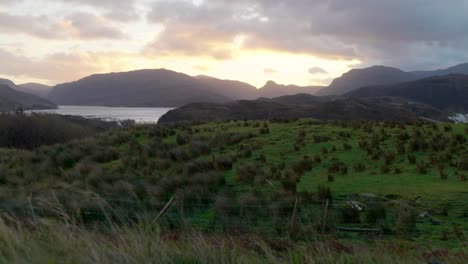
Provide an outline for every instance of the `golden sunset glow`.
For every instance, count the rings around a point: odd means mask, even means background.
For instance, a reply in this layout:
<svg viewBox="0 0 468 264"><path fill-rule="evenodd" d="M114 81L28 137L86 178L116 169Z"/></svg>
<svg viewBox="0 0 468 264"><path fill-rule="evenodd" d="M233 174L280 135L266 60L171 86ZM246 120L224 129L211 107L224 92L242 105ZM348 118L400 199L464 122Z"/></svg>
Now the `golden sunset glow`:
<svg viewBox="0 0 468 264"><path fill-rule="evenodd" d="M0 60L9 62L8 67L0 65L0 76L11 79L19 83L33 81L52 85L75 80L91 74L153 68L164 68L193 75L208 75L220 78L241 80L260 87L268 80L286 84L311 85L327 85L335 78L352 68L384 63L394 67L404 63L407 67L430 68L454 64L467 54L446 55L456 53L462 40L439 42L438 30L424 36L407 26L402 30L388 31L384 25L368 23L374 13L355 10L344 1L316 1L308 3L303 2L263 1L246 0L241 1L137 0L122 1L58 0L24 0L18 1L2 0L0 4ZM374 12L386 18L389 9L396 8L399 4L386 3L375 8ZM455 24L462 19L461 14L455 13L444 24ZM404 27L395 17L394 27ZM347 22L337 24L340 18ZM422 15L419 19L424 20L428 17ZM388 55L389 50L395 51L392 55ZM436 53L432 52L432 48L438 48ZM427 20L428 24L437 22Z"/></svg>

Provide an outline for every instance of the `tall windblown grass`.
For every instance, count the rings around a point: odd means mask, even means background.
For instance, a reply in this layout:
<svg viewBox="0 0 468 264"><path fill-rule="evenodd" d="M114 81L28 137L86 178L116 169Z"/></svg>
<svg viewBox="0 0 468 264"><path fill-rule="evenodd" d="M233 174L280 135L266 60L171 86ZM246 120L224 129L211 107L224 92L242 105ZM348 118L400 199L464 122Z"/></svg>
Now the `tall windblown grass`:
<svg viewBox="0 0 468 264"><path fill-rule="evenodd" d="M361 246L346 246L335 240L300 242L295 242L288 240L266 240L250 235L202 234L189 230L182 233L164 233L159 227L148 225L149 221L142 221L132 226L124 226L112 225L89 227L83 227L70 223L44 221L24 223L5 216L0 219L0 263L187 263L426 263L430 261L441 261L445 263L465 263L468 259L462 255L446 255L435 252L429 252L418 254L407 245L402 242L395 242L391 245Z"/></svg>

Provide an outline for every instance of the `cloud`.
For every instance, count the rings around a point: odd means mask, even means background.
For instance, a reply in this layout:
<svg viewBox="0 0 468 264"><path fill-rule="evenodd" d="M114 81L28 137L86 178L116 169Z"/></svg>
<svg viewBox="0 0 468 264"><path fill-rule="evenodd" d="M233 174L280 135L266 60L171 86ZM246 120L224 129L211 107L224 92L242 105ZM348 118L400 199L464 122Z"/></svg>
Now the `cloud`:
<svg viewBox="0 0 468 264"><path fill-rule="evenodd" d="M11 15L5 12L0 12L0 32L13 33L24 33L38 37L43 38L58 38L60 35L60 24L51 22L47 17L41 16L21 16Z"/></svg>
<svg viewBox="0 0 468 264"><path fill-rule="evenodd" d="M76 39L116 39L123 38L124 34L116 27L110 24L103 18L86 13L75 13L60 19L51 19L45 16L11 15L5 12L0 12L0 32L18 34L16 33L21 33L45 39L67 39L71 38Z"/></svg>
<svg viewBox="0 0 468 264"><path fill-rule="evenodd" d="M72 27L75 32L75 36L85 39L100 39L98 38L117 39L124 38L125 34L116 27L107 24L105 19L86 13L75 13L65 18L65 23L67 23Z"/></svg>
<svg viewBox="0 0 468 264"><path fill-rule="evenodd" d="M205 28L183 24L172 24L169 30L167 27L161 34L159 34L156 40L148 44L145 48L145 53L150 55L163 56L181 55L186 56L206 56L221 60L228 59L232 57L234 50L229 46L234 37L228 34L220 33L209 28L210 27Z"/></svg>
<svg viewBox="0 0 468 264"><path fill-rule="evenodd" d="M95 63L92 55L84 53L57 53L46 57L42 59L35 59L22 56L0 49L0 60L7 63L0 63L0 74L15 76L23 76L33 78L57 81L58 82L67 81L79 78L98 71L100 70L98 66Z"/></svg>
<svg viewBox="0 0 468 264"><path fill-rule="evenodd" d="M165 28L155 41L148 46L150 50L167 53L172 53L191 56L205 55L218 59L231 57L237 49L266 49L297 53L308 53L323 57L342 58L350 59L354 54L353 48L338 43L332 38L313 38L307 34L308 26L292 17L283 17L274 18L277 11L283 7L275 7L270 15L264 9L275 6L268 1L254 1L250 0L230 1L225 0L213 1L204 1L199 5L186 1L171 1L163 0L155 3L152 10L148 16L148 21L163 24Z"/></svg>
<svg viewBox="0 0 468 264"><path fill-rule="evenodd" d="M24 1L22 0L0 0L0 6L5 5L18 4Z"/></svg>
<svg viewBox="0 0 468 264"><path fill-rule="evenodd" d="M221 50L233 54L232 47L235 43L236 37L243 36L243 42L234 48L246 50L263 49L294 53L303 53L329 59L358 59L365 63L388 63L398 66L421 66L428 67L455 62L456 58L463 59L467 58L465 48L468 43L468 3L464 0L454 0L449 3L437 0L398 0L386 1L364 0L318 0L314 1L304 0L240 0L236 1L220 0L206 0L197 2L178 0L159 0L153 4L152 9L148 16L149 21L164 25L165 30L150 46L155 50L162 49L166 52L197 56L201 54L214 57ZM181 34L187 34L182 37L173 37ZM444 56L451 53L450 57Z"/></svg>
<svg viewBox="0 0 468 264"><path fill-rule="evenodd" d="M327 74L328 72L322 68L320 67L312 67L310 68L309 68L308 72L313 75L316 74Z"/></svg>
<svg viewBox="0 0 468 264"><path fill-rule="evenodd" d="M138 19L140 16L137 11L135 7L137 0L53 0L58 2L62 2L68 5L72 4L76 6L88 6L104 10L104 16L111 19L123 22L127 22Z"/></svg>

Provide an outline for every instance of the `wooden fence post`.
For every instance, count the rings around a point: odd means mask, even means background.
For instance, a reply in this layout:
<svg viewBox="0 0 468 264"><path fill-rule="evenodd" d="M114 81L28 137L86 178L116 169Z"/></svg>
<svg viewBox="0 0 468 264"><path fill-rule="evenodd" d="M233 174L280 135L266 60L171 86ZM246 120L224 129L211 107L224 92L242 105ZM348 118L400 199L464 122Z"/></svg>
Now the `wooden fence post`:
<svg viewBox="0 0 468 264"><path fill-rule="evenodd" d="M298 200L297 196L296 196L293 212L292 214L290 227L289 232L289 236L291 239L291 236L294 231L296 218L298 206Z"/></svg>
<svg viewBox="0 0 468 264"><path fill-rule="evenodd" d="M325 203L324 214L322 226L322 234L325 234L325 229L328 215L329 199L327 199Z"/></svg>

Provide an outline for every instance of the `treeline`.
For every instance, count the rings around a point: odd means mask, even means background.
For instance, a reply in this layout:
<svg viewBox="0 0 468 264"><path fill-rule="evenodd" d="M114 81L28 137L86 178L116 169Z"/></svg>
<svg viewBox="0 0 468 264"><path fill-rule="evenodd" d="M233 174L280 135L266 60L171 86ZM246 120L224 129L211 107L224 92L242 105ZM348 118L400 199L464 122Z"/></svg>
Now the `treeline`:
<svg viewBox="0 0 468 264"><path fill-rule="evenodd" d="M0 148L9 148L32 149L36 148L40 146L67 142L71 140L85 138L118 126L118 123L112 123L94 119L88 119L81 117L53 115L43 115L35 114L27 115L19 113L15 114L0 114Z"/></svg>

